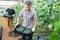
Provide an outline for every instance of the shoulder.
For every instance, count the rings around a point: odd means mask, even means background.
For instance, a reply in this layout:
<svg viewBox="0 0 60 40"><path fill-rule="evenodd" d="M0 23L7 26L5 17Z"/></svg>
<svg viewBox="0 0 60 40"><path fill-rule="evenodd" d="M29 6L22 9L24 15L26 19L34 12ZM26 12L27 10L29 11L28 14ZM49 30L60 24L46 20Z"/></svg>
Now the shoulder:
<svg viewBox="0 0 60 40"><path fill-rule="evenodd" d="M21 11L19 13L20 15L24 13L25 11L24 7L22 10L21 8Z"/></svg>
<svg viewBox="0 0 60 40"><path fill-rule="evenodd" d="M31 11L36 12L32 7L31 10Z"/></svg>
<svg viewBox="0 0 60 40"><path fill-rule="evenodd" d="M25 8L23 8L23 10L22 8L20 12L24 12L25 10Z"/></svg>
<svg viewBox="0 0 60 40"><path fill-rule="evenodd" d="M31 10L34 15L36 12L32 7Z"/></svg>

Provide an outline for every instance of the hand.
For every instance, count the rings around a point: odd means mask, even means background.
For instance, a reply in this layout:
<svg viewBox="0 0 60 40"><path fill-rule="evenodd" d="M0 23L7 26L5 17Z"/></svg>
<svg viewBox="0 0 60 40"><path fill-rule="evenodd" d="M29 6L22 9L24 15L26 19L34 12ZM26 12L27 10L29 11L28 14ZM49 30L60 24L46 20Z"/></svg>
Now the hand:
<svg viewBox="0 0 60 40"><path fill-rule="evenodd" d="M11 16L14 17L14 15Z"/></svg>
<svg viewBox="0 0 60 40"><path fill-rule="evenodd" d="M35 31L35 27L33 27L32 30L33 33Z"/></svg>
<svg viewBox="0 0 60 40"><path fill-rule="evenodd" d="M16 16L14 15L16 14L12 15L12 17Z"/></svg>

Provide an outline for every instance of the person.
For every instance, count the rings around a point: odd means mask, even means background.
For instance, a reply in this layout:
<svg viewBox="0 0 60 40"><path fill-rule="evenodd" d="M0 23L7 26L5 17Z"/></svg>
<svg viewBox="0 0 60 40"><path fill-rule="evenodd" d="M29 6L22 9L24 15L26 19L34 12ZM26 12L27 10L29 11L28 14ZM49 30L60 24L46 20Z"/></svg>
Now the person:
<svg viewBox="0 0 60 40"><path fill-rule="evenodd" d="M13 17L15 16L15 9L14 11L12 4L6 11L7 14ZM10 29L10 32L12 32L13 26L13 18L9 19L11 18L8 18L8 25Z"/></svg>
<svg viewBox="0 0 60 40"><path fill-rule="evenodd" d="M17 20L17 24L15 25L18 25L20 21L20 19L24 20L22 22L22 26L28 28L32 29L32 32L34 32L36 27L38 23L38 20L37 15L34 9L32 9L31 5L32 7L32 2L31 1L27 1L25 2L25 6L20 12ZM22 34L22 40L26 40L26 34ZM32 40L32 35L31 33L28 37L28 40Z"/></svg>

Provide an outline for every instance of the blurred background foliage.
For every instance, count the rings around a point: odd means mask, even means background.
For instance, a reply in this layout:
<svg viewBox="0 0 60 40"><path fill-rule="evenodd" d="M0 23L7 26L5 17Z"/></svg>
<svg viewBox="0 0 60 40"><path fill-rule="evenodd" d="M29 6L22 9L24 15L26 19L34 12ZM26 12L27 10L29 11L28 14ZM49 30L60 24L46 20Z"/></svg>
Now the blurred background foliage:
<svg viewBox="0 0 60 40"><path fill-rule="evenodd" d="M15 25L17 21L17 17L18 17L21 10L21 9L25 8L24 7L23 3L21 3L19 2L18 4L14 5L14 9L16 13L16 17L15 15L14 19L13 23L14 21L14 25Z"/></svg>
<svg viewBox="0 0 60 40"><path fill-rule="evenodd" d="M60 40L60 19L58 22L57 20L54 24L54 31L50 36L49 40Z"/></svg>
<svg viewBox="0 0 60 40"><path fill-rule="evenodd" d="M3 23L1 19L2 17L0 15L0 26L4 25L3 24Z"/></svg>

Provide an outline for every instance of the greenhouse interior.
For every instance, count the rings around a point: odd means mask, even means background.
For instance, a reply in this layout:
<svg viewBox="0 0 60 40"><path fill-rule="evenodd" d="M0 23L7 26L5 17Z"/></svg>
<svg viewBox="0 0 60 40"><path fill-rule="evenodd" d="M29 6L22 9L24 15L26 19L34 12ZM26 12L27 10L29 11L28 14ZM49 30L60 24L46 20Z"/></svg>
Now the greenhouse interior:
<svg viewBox="0 0 60 40"><path fill-rule="evenodd" d="M60 40L60 0L0 0L0 40ZM21 17L21 21L20 19Z"/></svg>

